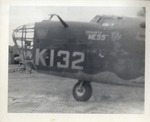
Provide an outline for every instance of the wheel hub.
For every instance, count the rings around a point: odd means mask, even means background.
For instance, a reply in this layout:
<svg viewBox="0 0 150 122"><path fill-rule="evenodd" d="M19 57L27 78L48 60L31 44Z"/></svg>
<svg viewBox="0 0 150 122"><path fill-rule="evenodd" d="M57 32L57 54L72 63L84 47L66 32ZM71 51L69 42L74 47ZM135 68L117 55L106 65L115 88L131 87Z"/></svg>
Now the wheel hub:
<svg viewBox="0 0 150 122"><path fill-rule="evenodd" d="M77 87L76 90L77 95L79 96L83 96L85 93L85 89L82 87Z"/></svg>

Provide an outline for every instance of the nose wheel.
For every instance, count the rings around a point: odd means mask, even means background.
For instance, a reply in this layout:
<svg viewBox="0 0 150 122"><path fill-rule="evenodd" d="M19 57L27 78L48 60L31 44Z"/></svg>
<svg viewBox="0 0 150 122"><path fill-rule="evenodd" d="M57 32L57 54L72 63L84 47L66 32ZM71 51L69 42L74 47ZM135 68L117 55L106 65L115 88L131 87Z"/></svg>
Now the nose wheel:
<svg viewBox="0 0 150 122"><path fill-rule="evenodd" d="M73 98L74 96L75 100L80 101L88 101L92 95L92 87L90 83L91 82L83 81L80 80L74 85L73 90Z"/></svg>

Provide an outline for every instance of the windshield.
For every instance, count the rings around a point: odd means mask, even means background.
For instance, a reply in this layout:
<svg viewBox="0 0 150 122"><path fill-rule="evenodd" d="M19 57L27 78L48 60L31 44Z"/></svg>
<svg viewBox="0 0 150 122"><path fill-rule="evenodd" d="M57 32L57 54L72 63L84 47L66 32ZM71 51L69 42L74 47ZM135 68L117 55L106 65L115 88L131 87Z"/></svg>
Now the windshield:
<svg viewBox="0 0 150 122"><path fill-rule="evenodd" d="M98 15L94 17L91 21L93 23L98 23L101 19L103 17Z"/></svg>

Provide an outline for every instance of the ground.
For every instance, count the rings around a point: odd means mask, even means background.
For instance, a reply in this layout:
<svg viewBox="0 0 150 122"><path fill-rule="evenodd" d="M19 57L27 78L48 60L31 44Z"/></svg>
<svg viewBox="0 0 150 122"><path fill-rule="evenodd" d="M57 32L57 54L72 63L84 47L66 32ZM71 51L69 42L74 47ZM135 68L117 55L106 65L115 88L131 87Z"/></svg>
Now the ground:
<svg viewBox="0 0 150 122"><path fill-rule="evenodd" d="M35 72L30 73L26 71L27 72L22 72L18 71L14 72L10 71L9 73L8 90L8 112L11 113L86 113L109 114L121 114L130 113L128 114L143 113L144 111L144 87L119 86L107 84L101 84L92 82L93 94L89 101L85 102L79 102L74 99L72 95L72 91L74 84L78 81L74 79L73 79L58 77L50 75L43 74ZM9 66L10 69L15 67L17 66Z"/></svg>

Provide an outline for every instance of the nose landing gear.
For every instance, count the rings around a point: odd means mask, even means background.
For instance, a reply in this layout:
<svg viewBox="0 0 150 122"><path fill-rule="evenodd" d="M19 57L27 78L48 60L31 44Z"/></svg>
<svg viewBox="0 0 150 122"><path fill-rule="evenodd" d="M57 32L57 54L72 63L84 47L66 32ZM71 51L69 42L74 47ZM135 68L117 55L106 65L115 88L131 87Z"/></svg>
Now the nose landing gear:
<svg viewBox="0 0 150 122"><path fill-rule="evenodd" d="M74 100L81 101L88 101L92 95L92 87L90 83L90 82L80 80L74 85L73 89L72 93L73 91L73 97L76 99Z"/></svg>

